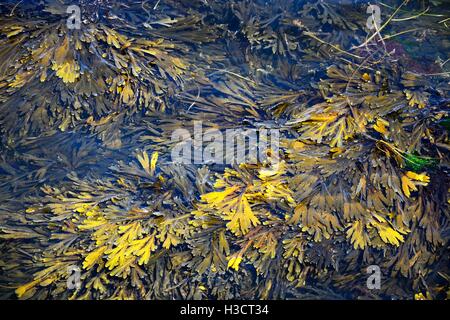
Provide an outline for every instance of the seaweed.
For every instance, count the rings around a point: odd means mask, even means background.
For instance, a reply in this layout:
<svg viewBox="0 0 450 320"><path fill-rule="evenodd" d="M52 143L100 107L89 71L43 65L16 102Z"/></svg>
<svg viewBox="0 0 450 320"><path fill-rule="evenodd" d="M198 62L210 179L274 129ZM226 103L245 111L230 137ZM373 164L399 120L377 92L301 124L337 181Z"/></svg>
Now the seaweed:
<svg viewBox="0 0 450 320"><path fill-rule="evenodd" d="M435 0L428 9L408 1L389 1L383 5L383 24L376 30L367 30L366 6L340 1L249 1L78 1L84 18L81 29L71 30L66 24L68 2L46 0L41 2L5 3L0 4L0 135L0 297L14 299L359 299L448 299L449 156L448 123L448 9ZM251 163L177 163L171 157L174 130L192 130L200 120L205 132L230 129L279 130L279 148L266 150L265 158ZM383 282L379 291L367 288L365 268L376 264L383 270ZM73 268L80 271L80 286L68 288ZM419 42L433 43L423 60ZM246 143L245 152L256 146Z"/></svg>

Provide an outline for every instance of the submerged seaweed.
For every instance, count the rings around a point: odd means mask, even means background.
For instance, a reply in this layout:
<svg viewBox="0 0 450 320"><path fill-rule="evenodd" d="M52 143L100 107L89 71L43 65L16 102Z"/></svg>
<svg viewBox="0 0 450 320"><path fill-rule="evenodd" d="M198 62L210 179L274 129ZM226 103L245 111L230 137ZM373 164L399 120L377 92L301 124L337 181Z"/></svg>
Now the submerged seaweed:
<svg viewBox="0 0 450 320"><path fill-rule="evenodd" d="M234 0L230 1L178 0L144 1L79 1L84 19L80 30L67 29L66 2L50 1L2 2L0 25L0 297L30 299L300 299L305 298L442 299L449 296L449 144L448 135L449 97L449 7L437 0L425 8L413 1L388 1L382 5L383 24L373 32L366 28L366 5L355 1ZM206 129L278 128L281 135L277 166L272 155L257 164L213 165L176 164L171 161L172 133L178 128L191 128L199 119ZM380 290L370 290L366 285L368 265L378 265L384 274ZM67 285L73 266L81 270L81 286L69 290Z"/></svg>

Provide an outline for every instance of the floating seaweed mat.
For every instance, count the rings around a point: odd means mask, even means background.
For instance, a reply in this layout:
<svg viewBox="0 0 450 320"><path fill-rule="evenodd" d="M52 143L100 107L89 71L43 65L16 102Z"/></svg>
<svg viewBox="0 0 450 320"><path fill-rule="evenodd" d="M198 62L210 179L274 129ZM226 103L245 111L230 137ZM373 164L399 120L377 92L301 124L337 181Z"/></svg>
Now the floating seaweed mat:
<svg viewBox="0 0 450 320"><path fill-rule="evenodd" d="M23 22L14 16L1 21L1 33L3 34L1 56L2 62L0 79L2 108L0 121L4 130L11 135L39 134L51 129L67 130L82 124L95 127L110 122L120 122L124 115L134 114L140 109L159 110L164 111L171 92L182 86L184 77L188 71L188 63L176 55L177 45L169 42L160 37L151 39L133 36L125 31L116 31L101 23L84 25L81 30L68 30L64 19L48 20L35 19ZM109 138L109 145L118 147L119 139Z"/></svg>
<svg viewBox="0 0 450 320"><path fill-rule="evenodd" d="M448 11L437 0L427 9L403 1L391 1L383 5L379 30L367 30L366 5L334 1L167 1L151 2L79 1L83 20L80 30L67 29L66 4L52 1L1 4L0 97L1 144L0 149L0 291L3 298L38 299L231 299L340 298L439 299L448 298L449 181L448 100ZM251 129L278 129L280 137L278 150L267 150L266 158L254 163L208 164L177 164L171 159L172 133L179 128L191 130L199 120L204 130ZM366 268L377 264L384 275L380 290L368 289ZM421 63L410 41L433 43L434 50ZM410 28L401 22L410 21Z"/></svg>

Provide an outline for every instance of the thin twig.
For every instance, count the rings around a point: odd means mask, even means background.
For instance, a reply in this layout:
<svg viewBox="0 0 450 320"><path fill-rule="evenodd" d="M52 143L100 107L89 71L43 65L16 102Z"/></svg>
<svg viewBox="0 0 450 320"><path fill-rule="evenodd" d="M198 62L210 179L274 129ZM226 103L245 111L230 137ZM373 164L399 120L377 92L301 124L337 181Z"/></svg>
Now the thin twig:
<svg viewBox="0 0 450 320"><path fill-rule="evenodd" d="M199 86L197 84L197 88L198 90L197 95L195 99L188 108L187 111L188 112L189 112L191 108L195 105L198 100L200 96L200 92L201 90Z"/></svg>
<svg viewBox="0 0 450 320"><path fill-rule="evenodd" d="M445 15L439 14L423 14L426 16L438 17L442 17ZM388 5L381 2L378 3L385 7L392 9L396 9L393 7ZM403 12L407 12L409 11L403 10L399 10Z"/></svg>
<svg viewBox="0 0 450 320"><path fill-rule="evenodd" d="M318 41L323 44L325 44L344 54L351 56L358 59L363 59L363 57L356 55L339 48L339 47L336 46L321 39L316 36L311 32L304 32L304 35L306 35Z"/></svg>
<svg viewBox="0 0 450 320"><path fill-rule="evenodd" d="M403 21L405 21L417 18L425 14L427 13L425 12L428 12L430 8L428 7L426 10L414 16L403 18L392 19L392 21L398 22Z"/></svg>
<svg viewBox="0 0 450 320"><path fill-rule="evenodd" d="M402 3L387 20L380 28L379 31L377 28L376 32L371 35L371 36L366 40L367 41L356 48L360 48L367 45L367 44L388 25L401 8L403 6L408 3L409 0L404 0Z"/></svg>
<svg viewBox="0 0 450 320"><path fill-rule="evenodd" d="M22 0L18 2L12 9L9 16L13 16L14 12L18 5L19 5L24 1Z"/></svg>
<svg viewBox="0 0 450 320"><path fill-rule="evenodd" d="M391 38L407 33L417 31L421 29L422 28L413 28L415 29L411 29L399 32L391 35L386 35L388 36L383 37L383 40L391 39Z"/></svg>

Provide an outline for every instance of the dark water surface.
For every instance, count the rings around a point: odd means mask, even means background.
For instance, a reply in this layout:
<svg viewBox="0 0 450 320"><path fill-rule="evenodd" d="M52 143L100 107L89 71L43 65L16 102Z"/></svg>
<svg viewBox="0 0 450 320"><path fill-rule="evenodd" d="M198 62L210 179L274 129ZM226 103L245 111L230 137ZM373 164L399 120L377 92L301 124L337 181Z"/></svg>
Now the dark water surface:
<svg viewBox="0 0 450 320"><path fill-rule="evenodd" d="M450 8L447 1L374 1L369 12L367 1L309 1L269 0L53 1L1 1L0 10L0 297L6 299L358 299L442 299L448 297L450 278L448 267L449 122ZM256 163L216 163L205 161L177 164L171 153L177 144L172 134L182 128L195 140L194 124L201 122L203 132L214 129L225 136L226 129L275 130L280 134L279 150L272 150ZM371 276L366 267L376 265L381 275L380 286L374 289ZM193 144L192 154L208 144ZM275 152L281 161L280 166L273 166ZM251 143L244 146L245 151L260 147ZM223 155L235 152L224 144Z"/></svg>

